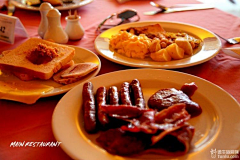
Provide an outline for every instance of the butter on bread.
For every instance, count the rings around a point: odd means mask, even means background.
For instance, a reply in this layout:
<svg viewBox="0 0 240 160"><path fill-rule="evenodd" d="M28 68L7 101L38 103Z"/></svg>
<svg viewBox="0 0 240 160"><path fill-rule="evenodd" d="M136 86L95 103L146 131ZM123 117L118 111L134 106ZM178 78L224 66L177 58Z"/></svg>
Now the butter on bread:
<svg viewBox="0 0 240 160"><path fill-rule="evenodd" d="M0 54L0 69L5 70L7 70L15 73L15 75L25 75L29 76L26 80L30 77L30 79L35 78L42 79L46 80L52 78L53 74L58 72L61 68L71 61L75 53L75 49L74 48L48 41L37 38L30 38L30 39L20 45L16 48L12 50L8 51L5 51ZM37 52L41 57L42 55L40 54L44 54L43 58L43 62L42 60L36 62L36 59L39 59L39 56L35 57L34 58L35 53L32 52ZM39 52L35 51L37 47L38 48L42 48L42 47L46 49L46 53L41 53L41 49ZM44 59L46 54L47 60ZM21 80L21 76L17 76L20 78ZM30 54L30 59L29 57Z"/></svg>
<svg viewBox="0 0 240 160"><path fill-rule="evenodd" d="M58 83L63 84L68 84L73 83L79 80L83 77L87 75L93 71L98 68L98 64L89 62L84 62L86 63L81 63L75 64L70 67L66 69L61 71L53 76L53 80Z"/></svg>

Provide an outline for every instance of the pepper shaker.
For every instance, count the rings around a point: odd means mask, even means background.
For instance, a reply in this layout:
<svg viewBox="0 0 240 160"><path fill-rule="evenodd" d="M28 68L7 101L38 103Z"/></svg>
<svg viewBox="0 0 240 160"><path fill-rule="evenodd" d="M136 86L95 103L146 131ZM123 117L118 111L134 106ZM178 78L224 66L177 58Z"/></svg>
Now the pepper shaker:
<svg viewBox="0 0 240 160"><path fill-rule="evenodd" d="M41 21L38 29L38 33L41 38L43 38L46 31L48 27L48 21L46 16L49 10L53 8L53 7L50 3L46 2L43 2L40 6L39 10L40 10L41 17Z"/></svg>
<svg viewBox="0 0 240 160"><path fill-rule="evenodd" d="M66 32L63 29L61 25L61 14L58 10L54 8L55 9L50 9L47 15L48 23L48 28L44 36L44 39L47 40L52 40L57 43L67 43L68 41L68 36Z"/></svg>
<svg viewBox="0 0 240 160"><path fill-rule="evenodd" d="M77 15L70 15L66 17L65 18L66 22L67 20L67 24L65 30L68 35L69 39L72 40L78 40L82 38L85 32L79 20L81 19L81 17Z"/></svg>

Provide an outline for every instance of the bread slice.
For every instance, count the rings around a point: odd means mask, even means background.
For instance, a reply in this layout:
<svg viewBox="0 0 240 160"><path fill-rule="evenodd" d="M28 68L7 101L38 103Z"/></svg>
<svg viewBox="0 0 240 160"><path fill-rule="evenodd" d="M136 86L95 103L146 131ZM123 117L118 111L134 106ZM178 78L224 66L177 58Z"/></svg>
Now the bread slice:
<svg viewBox="0 0 240 160"><path fill-rule="evenodd" d="M22 75L26 75L31 78L29 79L36 78L42 79L46 80L49 79L64 66L71 61L75 53L75 49L74 48L48 41L37 38L30 38L30 39L20 45L16 48L10 51L5 51L0 54L0 69L5 70L6 70L17 73ZM44 45L51 48L56 49L56 56L50 58L53 58L49 60L49 56L48 61L43 63L36 63L32 61L29 57L29 52L30 52L36 48L39 44Z"/></svg>
<svg viewBox="0 0 240 160"><path fill-rule="evenodd" d="M63 84L68 84L73 83L79 80L83 77L87 75L93 71L98 68L98 64L89 62L84 62L86 63L81 63L75 64L68 68L59 72L53 76L53 80L58 83Z"/></svg>
<svg viewBox="0 0 240 160"><path fill-rule="evenodd" d="M27 81L35 79L32 75L27 74L13 71L12 73L20 79L24 81ZM74 65L74 61L72 59L71 61L66 64L67 65L62 66L62 69L61 67L60 71L63 70L67 69L68 68L73 65Z"/></svg>

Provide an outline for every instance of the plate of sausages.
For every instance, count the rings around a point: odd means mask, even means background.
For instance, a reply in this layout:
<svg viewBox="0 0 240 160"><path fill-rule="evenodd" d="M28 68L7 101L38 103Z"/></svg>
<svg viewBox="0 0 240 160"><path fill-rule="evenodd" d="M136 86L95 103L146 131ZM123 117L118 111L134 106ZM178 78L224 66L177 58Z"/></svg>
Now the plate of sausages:
<svg viewBox="0 0 240 160"><path fill-rule="evenodd" d="M238 102L224 90L217 86L203 79L187 74L174 71L155 69L133 69L128 70L113 72L96 77L75 87L66 94L58 103L54 111L52 119L52 128L56 140L62 142L60 146L72 159L114 159L118 158L125 159L164 159L168 158L189 159L208 159L212 149L222 149L226 147L231 150L237 149L239 140L239 136L235 136L230 140L224 140L229 134L236 135L239 133L236 127L240 125L240 106ZM226 108L227 105L231 105L231 108ZM231 115L231 121L228 119Z"/></svg>

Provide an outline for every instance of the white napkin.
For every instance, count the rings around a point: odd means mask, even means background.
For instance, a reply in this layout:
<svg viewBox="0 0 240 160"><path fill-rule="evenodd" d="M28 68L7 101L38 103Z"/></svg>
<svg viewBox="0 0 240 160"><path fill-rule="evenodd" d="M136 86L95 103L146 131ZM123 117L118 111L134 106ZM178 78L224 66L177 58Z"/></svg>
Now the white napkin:
<svg viewBox="0 0 240 160"><path fill-rule="evenodd" d="M222 48L222 51L226 54L233 57L238 58L240 59L240 47L233 47L229 48Z"/></svg>

